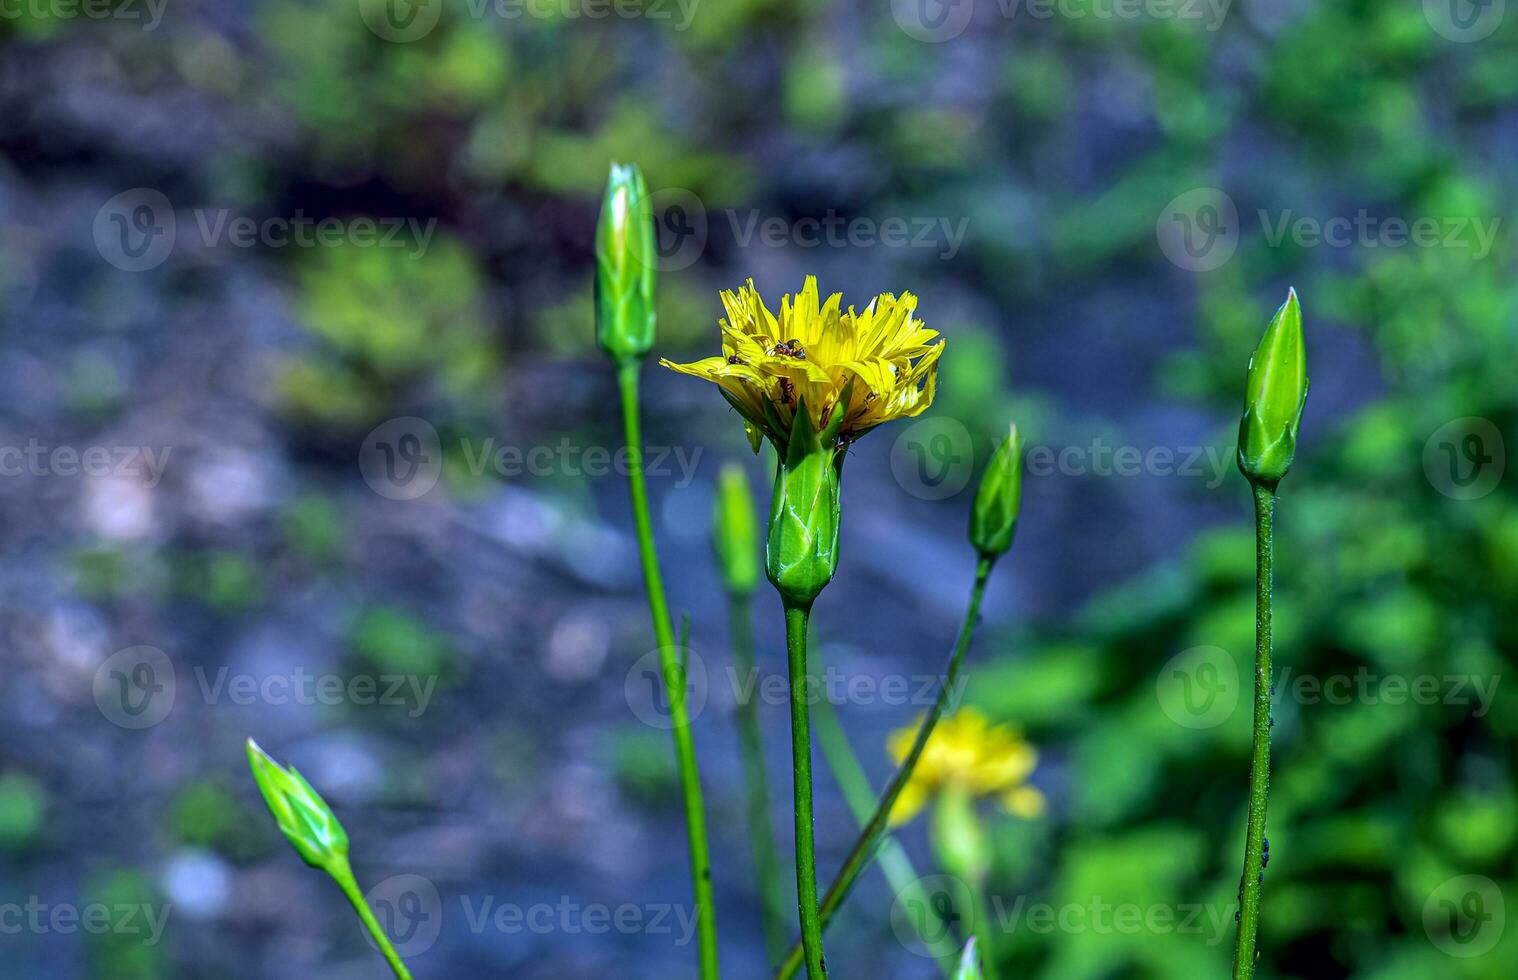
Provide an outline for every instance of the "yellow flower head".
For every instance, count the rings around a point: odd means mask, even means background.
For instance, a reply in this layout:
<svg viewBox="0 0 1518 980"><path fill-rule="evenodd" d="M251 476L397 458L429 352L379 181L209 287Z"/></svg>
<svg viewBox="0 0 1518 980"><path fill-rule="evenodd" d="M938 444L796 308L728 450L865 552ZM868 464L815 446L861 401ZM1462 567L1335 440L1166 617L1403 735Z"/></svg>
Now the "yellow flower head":
<svg viewBox="0 0 1518 980"><path fill-rule="evenodd" d="M992 725L982 713L968 707L936 725L912 774L892 810L889 823L894 826L908 822L938 793L951 786L971 796L995 796L1005 811L1030 820L1042 814L1046 804L1042 793L1025 782L1037 764L1037 751L1010 725ZM893 732L887 743L890 754L898 764L906 758L919 726L915 724Z"/></svg>
<svg viewBox="0 0 1518 980"><path fill-rule="evenodd" d="M939 335L913 316L918 300L912 293L879 295L861 312L841 307L842 297L837 292L821 303L815 277L807 276L800 294L782 297L778 319L765 305L750 279L740 290L721 293L727 316L720 320L723 353L685 365L661 359L662 366L716 383L744 419L751 445L757 453L761 437L768 437L783 449L798 411L804 406L815 431L825 431L837 408L843 409L836 437L840 444L854 440L885 421L918 415L932 403L942 343L931 343Z"/></svg>

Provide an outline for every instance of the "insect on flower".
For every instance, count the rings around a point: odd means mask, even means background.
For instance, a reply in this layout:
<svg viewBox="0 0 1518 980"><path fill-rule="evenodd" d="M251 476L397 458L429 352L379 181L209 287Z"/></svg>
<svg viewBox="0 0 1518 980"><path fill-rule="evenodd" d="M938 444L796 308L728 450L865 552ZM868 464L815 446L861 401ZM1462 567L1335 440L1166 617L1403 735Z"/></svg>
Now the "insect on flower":
<svg viewBox="0 0 1518 980"><path fill-rule="evenodd" d="M878 295L861 310L843 306L841 293L821 298L815 277L807 277L799 294L782 296L778 317L767 306L750 280L737 290L721 293L726 315L720 320L723 354L684 364L661 359L662 366L716 383L729 403L741 414L754 451L767 436L782 450L792 434L796 415L804 404L814 431L823 432L840 408L836 436L839 444L848 444L883 422L919 415L931 404L935 393L937 363L943 348L937 333L915 317L917 299L912 293Z"/></svg>

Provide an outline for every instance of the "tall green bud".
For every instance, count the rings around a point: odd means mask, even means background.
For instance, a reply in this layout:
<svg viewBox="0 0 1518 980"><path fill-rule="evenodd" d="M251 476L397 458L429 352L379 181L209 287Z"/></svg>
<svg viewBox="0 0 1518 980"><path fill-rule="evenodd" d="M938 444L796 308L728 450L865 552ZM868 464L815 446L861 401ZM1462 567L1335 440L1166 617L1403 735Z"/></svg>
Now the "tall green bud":
<svg viewBox="0 0 1518 980"><path fill-rule="evenodd" d="M982 980L983 974L979 963L975 939L973 935L964 946L952 980Z"/></svg>
<svg viewBox="0 0 1518 980"><path fill-rule="evenodd" d="M1250 361L1248 372L1245 409L1240 426L1237 457L1240 470L1253 483L1273 489L1290 468L1294 457L1299 426L1308 390L1305 362L1302 315L1294 288L1274 315Z"/></svg>
<svg viewBox="0 0 1518 980"><path fill-rule="evenodd" d="M757 584L759 575L757 518L747 476L742 466L736 463L726 463L719 473L714 511L713 542L718 567L728 592L739 597L751 594Z"/></svg>
<svg viewBox="0 0 1518 980"><path fill-rule="evenodd" d="M619 363L642 359L653 346L656 322L654 292L657 256L650 202L643 176L636 165L612 164L596 233L597 272L595 282L595 298L598 346Z"/></svg>
<svg viewBox="0 0 1518 980"><path fill-rule="evenodd" d="M1022 441L1016 425L1011 424L1007 438L996 449L982 477L971 512L969 538L982 558L994 560L1009 550L1013 542L1020 509L1022 474Z"/></svg>
<svg viewBox="0 0 1518 980"><path fill-rule="evenodd" d="M803 400L797 407L790 435L776 472L766 546L766 572L770 581L788 601L809 605L835 575L839 549L841 468L844 455L835 445L846 399L841 399L823 431L816 430Z"/></svg>
<svg viewBox="0 0 1518 980"><path fill-rule="evenodd" d="M253 739L248 739L247 752L251 769L268 808L285 837L309 866L336 874L347 867L349 839L342 825L322 798L295 769L282 767L262 750Z"/></svg>

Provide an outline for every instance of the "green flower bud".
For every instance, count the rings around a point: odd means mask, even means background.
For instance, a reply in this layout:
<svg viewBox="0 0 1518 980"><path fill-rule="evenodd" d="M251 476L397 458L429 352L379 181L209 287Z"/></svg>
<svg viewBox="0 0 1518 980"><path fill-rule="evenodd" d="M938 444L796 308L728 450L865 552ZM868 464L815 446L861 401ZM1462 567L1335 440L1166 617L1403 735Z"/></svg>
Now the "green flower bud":
<svg viewBox="0 0 1518 980"><path fill-rule="evenodd" d="M930 837L937 860L946 871L973 886L983 883L991 868L991 847L987 832L976 810L972 795L961 788L949 786L940 794L934 807L930 827Z"/></svg>
<svg viewBox="0 0 1518 980"><path fill-rule="evenodd" d="M842 421L845 400L841 400L823 432L815 430L803 403L798 404L785 452L777 468L766 545L766 569L769 580L785 598L797 603L810 603L832 579L837 566L840 519L840 491L843 454L835 445L837 430Z"/></svg>
<svg viewBox="0 0 1518 980"><path fill-rule="evenodd" d="M1237 457L1240 470L1250 481L1273 489L1290 468L1294 457L1299 426L1308 390L1301 311L1295 290L1290 290L1287 299L1274 315L1250 361L1247 382L1245 411L1240 426Z"/></svg>
<svg viewBox="0 0 1518 980"><path fill-rule="evenodd" d="M742 466L736 463L728 463L722 467L719 477L714 511L713 542L718 567L727 590L736 596L746 596L752 592L758 582L758 532L756 515L747 477Z"/></svg>
<svg viewBox="0 0 1518 980"><path fill-rule="evenodd" d="M598 345L619 363L643 358L653 346L656 320L654 298L656 251L650 202L644 179L636 165L612 164L596 234L597 269L595 287Z"/></svg>
<svg viewBox="0 0 1518 980"><path fill-rule="evenodd" d="M250 766L263 797L279 828L304 861L312 867L331 872L346 865L349 846L348 836L328 805L294 768L282 767L262 750L253 739L248 739L247 750Z"/></svg>
<svg viewBox="0 0 1518 980"><path fill-rule="evenodd" d="M1022 473L1022 442L1016 424L1011 424L1007 439L1000 444L994 453L981 480L972 509L969 532L970 541L983 558L995 559L1009 550L1013 541L1020 509Z"/></svg>
<svg viewBox="0 0 1518 980"><path fill-rule="evenodd" d="M976 939L972 936L965 944L955 971L953 975L953 980L982 980L983 974L980 967L976 946Z"/></svg>

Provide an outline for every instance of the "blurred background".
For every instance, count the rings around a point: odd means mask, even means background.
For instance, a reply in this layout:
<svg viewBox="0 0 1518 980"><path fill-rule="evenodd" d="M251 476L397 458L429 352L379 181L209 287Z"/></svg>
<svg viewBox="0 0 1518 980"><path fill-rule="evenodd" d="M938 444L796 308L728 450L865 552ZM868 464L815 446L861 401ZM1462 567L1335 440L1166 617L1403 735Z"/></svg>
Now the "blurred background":
<svg viewBox="0 0 1518 980"><path fill-rule="evenodd" d="M1261 973L1264 977L1508 978L1518 961L1514 679L1518 506L1502 443L1518 419L1518 291L1512 235L1518 126L1518 15L1499 0L632 0L18 1L0 6L0 613L8 704L0 717L0 978L380 977L384 970L332 883L304 867L269 820L245 767L246 736L297 767L329 798L351 834L356 872L420 977L694 977L689 886L670 741L647 680L651 636L630 526L613 374L592 343L592 235L609 162L639 162L654 190L661 253L659 355L687 361L717 351L718 292L749 278L774 299L812 274L851 303L908 289L947 341L937 402L919 421L882 427L850 453L840 574L815 608L816 658L847 738L877 791L891 770L886 741L930 702L974 573L965 531L970 496L993 441L1016 418L1029 447L1021 532L994 577L963 700L1038 751L1019 816L981 800L1002 976L1068 978L1224 977L1230 963L1248 767L1253 610L1251 503L1232 454L1248 354L1290 284L1302 295L1312 384L1299 454L1278 506L1277 697ZM692 614L699 753L711 819L725 976L768 976L747 834L734 705L757 690L783 857L790 853L788 716L778 601L766 586L755 597L759 686L733 673L726 605L708 550L713 478L724 461L741 461L763 502L772 468L713 389L649 362L644 411L657 535L675 610ZM936 977L889 882L871 869L828 934L835 977ZM830 880L856 829L831 770L818 762L818 864ZM896 834L918 875L944 870L932 803Z"/></svg>

